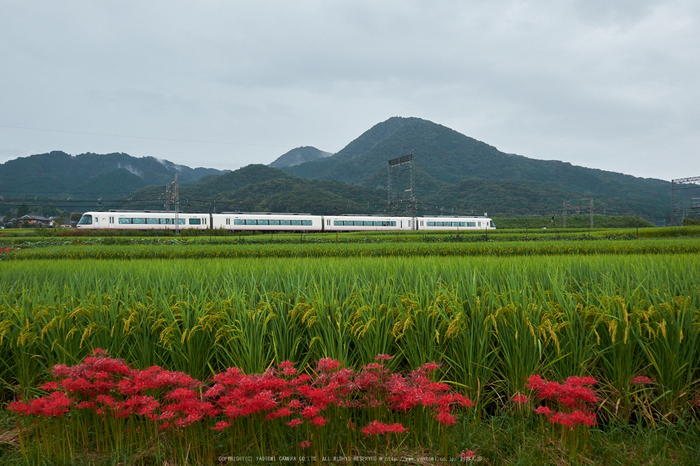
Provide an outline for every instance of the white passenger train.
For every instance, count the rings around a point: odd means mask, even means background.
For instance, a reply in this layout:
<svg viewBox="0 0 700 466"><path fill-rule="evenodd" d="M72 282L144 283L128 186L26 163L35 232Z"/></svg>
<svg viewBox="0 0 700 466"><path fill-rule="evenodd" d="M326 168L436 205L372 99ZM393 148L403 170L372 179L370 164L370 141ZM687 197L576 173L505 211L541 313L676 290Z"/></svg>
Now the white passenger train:
<svg viewBox="0 0 700 466"><path fill-rule="evenodd" d="M413 217L372 216L368 215L341 215L325 216L305 214L267 213L222 213L218 214L200 213L181 213L158 211L110 211L108 212L85 212L78 223L77 228L82 229L202 229L223 229L233 231L289 231L314 232L418 230L485 230L496 229L493 221L486 216L452 217L435 216Z"/></svg>

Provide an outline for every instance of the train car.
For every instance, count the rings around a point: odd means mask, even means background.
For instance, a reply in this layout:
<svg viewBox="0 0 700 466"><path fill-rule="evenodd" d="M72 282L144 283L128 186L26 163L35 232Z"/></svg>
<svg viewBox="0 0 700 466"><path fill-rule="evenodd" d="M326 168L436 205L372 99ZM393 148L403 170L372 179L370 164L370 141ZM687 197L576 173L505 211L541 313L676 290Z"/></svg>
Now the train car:
<svg viewBox="0 0 700 466"><path fill-rule="evenodd" d="M487 230L496 228L492 220L486 217L450 217L437 216L433 217L417 217L417 230Z"/></svg>
<svg viewBox="0 0 700 466"><path fill-rule="evenodd" d="M77 225L78 229L173 229L207 229L211 227L211 219L210 214L202 213L180 213L160 211L110 211L108 212L87 212L83 214Z"/></svg>
<svg viewBox="0 0 700 466"><path fill-rule="evenodd" d="M322 217L308 214L260 213L246 213L234 212L230 213L212 214L212 228L217 229L223 229L235 231L323 231Z"/></svg>
<svg viewBox="0 0 700 466"><path fill-rule="evenodd" d="M339 216L323 216L323 227L324 231L380 231L385 230L389 231L398 230L411 230L415 229L415 220L411 217L368 216L364 215L343 215Z"/></svg>

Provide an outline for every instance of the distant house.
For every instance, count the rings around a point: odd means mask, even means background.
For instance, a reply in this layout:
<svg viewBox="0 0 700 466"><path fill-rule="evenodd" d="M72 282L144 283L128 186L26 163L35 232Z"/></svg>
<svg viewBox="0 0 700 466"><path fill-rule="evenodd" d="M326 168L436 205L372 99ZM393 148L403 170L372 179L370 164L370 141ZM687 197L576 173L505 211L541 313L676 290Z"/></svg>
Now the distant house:
<svg viewBox="0 0 700 466"><path fill-rule="evenodd" d="M15 220L17 220L21 224L27 224L33 227L49 227L53 226L51 219L42 216L34 215L26 215Z"/></svg>

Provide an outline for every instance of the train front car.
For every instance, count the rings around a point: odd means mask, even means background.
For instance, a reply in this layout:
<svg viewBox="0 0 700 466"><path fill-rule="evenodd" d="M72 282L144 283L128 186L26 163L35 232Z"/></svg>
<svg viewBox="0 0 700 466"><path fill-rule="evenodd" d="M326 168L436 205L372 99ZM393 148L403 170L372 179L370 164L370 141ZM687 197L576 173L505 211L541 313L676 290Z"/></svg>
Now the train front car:
<svg viewBox="0 0 700 466"><path fill-rule="evenodd" d="M208 229L210 225L210 214L200 213L193 214L189 213L138 211L110 211L108 212L85 212L78 223L78 228L107 229L134 230L141 230L156 229L161 230L168 229L172 230L179 229Z"/></svg>
<svg viewBox="0 0 700 466"><path fill-rule="evenodd" d="M79 229L96 229L100 228L99 222L99 218L100 212L85 212L81 217L78 222L76 226Z"/></svg>
<svg viewBox="0 0 700 466"><path fill-rule="evenodd" d="M324 216L324 231L383 231L406 230L415 230L415 219L411 217L366 216L362 215L342 215L340 216Z"/></svg>
<svg viewBox="0 0 700 466"><path fill-rule="evenodd" d="M322 217L314 215L306 214L262 213L226 213L212 214L212 228L217 229L223 229L233 231L288 231L313 232L322 231Z"/></svg>
<svg viewBox="0 0 700 466"><path fill-rule="evenodd" d="M435 217L417 217L416 220L418 224L417 229L421 230L491 230L496 228L492 220L487 217L449 217L437 216Z"/></svg>

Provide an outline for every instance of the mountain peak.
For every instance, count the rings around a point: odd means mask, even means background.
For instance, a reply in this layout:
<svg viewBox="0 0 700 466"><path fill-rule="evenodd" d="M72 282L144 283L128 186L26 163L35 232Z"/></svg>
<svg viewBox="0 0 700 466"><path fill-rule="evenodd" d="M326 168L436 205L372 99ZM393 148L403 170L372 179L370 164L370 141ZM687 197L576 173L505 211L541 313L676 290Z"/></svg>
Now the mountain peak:
<svg viewBox="0 0 700 466"><path fill-rule="evenodd" d="M284 154L268 165L274 168L289 167L299 165L303 163L310 162L319 159L328 157L332 155L331 153L322 151L314 147L308 146L304 146L293 149Z"/></svg>

